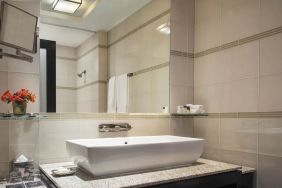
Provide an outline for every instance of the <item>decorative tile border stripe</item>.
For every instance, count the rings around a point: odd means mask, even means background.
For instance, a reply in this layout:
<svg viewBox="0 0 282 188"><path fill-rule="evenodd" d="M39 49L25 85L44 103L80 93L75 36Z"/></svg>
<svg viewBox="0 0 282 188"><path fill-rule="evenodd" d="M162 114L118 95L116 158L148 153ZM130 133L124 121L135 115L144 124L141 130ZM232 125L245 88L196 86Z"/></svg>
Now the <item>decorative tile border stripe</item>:
<svg viewBox="0 0 282 188"><path fill-rule="evenodd" d="M99 80L95 81L94 81L84 85L76 87L70 87L60 86L56 86L56 89L60 89L71 90L76 90L84 88L92 85L99 84L107 84L107 81Z"/></svg>
<svg viewBox="0 0 282 188"><path fill-rule="evenodd" d="M77 89L81 89L92 85L99 84L107 84L107 81L101 80L97 80L99 81L94 81L89 83L82 86L77 87Z"/></svg>
<svg viewBox="0 0 282 188"><path fill-rule="evenodd" d="M77 112L79 113L40 113L40 119L47 120L56 120L75 119L109 119L109 121L113 121L116 119L122 119L141 118L147 118L145 119L152 118L169 118L171 117L170 114L156 113L81 113Z"/></svg>
<svg viewBox="0 0 282 188"><path fill-rule="evenodd" d="M272 112L250 112L228 113L210 113L200 116L202 115L194 115L188 114L187 116L183 115L180 116L178 115L166 113L79 113L81 112L74 113L76 112L68 113L39 113L37 117L35 118L28 118L24 117L18 118L11 118L1 117L0 115L0 120L36 120L40 119L47 120L53 120L76 119L109 119L109 121L114 121L120 119L144 118L282 118L282 111L276 111Z"/></svg>
<svg viewBox="0 0 282 188"><path fill-rule="evenodd" d="M201 52L195 53L194 56L196 58L200 57L213 53L221 51L227 49L231 48L248 43L261 39L272 36L278 34L282 33L282 26L260 33L247 37L241 39L228 43L224 44L220 46L215 47L205 50Z"/></svg>
<svg viewBox="0 0 282 188"><path fill-rule="evenodd" d="M64 60L75 61L77 60L77 58L73 58L67 57L56 56L56 59L60 59Z"/></svg>
<svg viewBox="0 0 282 188"><path fill-rule="evenodd" d="M164 63L151 67L140 70L132 73L133 75L131 76L135 76L145 73L159 69L169 66L169 62L165 62L167 63Z"/></svg>
<svg viewBox="0 0 282 188"><path fill-rule="evenodd" d="M247 112L229 113L208 113L207 116L195 116L195 118L282 118L282 111L274 111L272 112Z"/></svg>
<svg viewBox="0 0 282 188"><path fill-rule="evenodd" d="M143 28L156 21L162 17L170 13L170 9L169 9L160 14L152 18L146 22L142 24L136 28L131 31L130 31L122 36L118 39L117 39L107 46L110 47L116 44L127 37L135 33L139 30Z"/></svg>
<svg viewBox="0 0 282 188"><path fill-rule="evenodd" d="M60 89L69 90L77 90L77 88L75 87L70 87L60 86L56 86L56 89Z"/></svg>
<svg viewBox="0 0 282 188"><path fill-rule="evenodd" d="M97 45L93 47L82 54L76 59L78 60L82 58L90 53L95 50L99 48L103 48L106 49L109 47L105 45Z"/></svg>
<svg viewBox="0 0 282 188"><path fill-rule="evenodd" d="M170 50L170 55L178 56L183 57L194 58L194 53L182 52L183 51Z"/></svg>

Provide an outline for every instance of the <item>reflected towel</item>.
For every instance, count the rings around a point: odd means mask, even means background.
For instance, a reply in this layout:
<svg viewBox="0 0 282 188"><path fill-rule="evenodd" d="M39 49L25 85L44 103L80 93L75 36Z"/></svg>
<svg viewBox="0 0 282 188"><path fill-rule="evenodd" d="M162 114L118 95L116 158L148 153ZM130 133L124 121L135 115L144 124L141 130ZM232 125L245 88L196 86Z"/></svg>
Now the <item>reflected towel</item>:
<svg viewBox="0 0 282 188"><path fill-rule="evenodd" d="M127 74L122 74L124 75L117 76L116 79L116 86L117 90L116 91L117 111L119 113L124 113L128 112L127 105L128 107L128 78Z"/></svg>
<svg viewBox="0 0 282 188"><path fill-rule="evenodd" d="M115 113L116 111L117 104L116 99L116 77L111 77L108 83L108 91L107 108L107 112L110 113Z"/></svg>

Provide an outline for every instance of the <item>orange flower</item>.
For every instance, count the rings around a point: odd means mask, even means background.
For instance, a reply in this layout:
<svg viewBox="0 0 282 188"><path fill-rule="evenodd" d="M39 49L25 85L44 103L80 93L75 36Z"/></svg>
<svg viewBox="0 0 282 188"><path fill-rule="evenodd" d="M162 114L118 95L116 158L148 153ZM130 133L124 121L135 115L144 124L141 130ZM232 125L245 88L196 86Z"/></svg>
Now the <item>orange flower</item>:
<svg viewBox="0 0 282 188"><path fill-rule="evenodd" d="M1 97L1 100L4 102L10 103L12 100L12 95L8 89Z"/></svg>
<svg viewBox="0 0 282 188"><path fill-rule="evenodd" d="M19 96L16 96L15 99L16 102L24 102L24 99Z"/></svg>
<svg viewBox="0 0 282 188"><path fill-rule="evenodd" d="M10 103L11 102L17 102L21 103L26 102L26 103L30 101L33 102L35 102L36 96L32 93L28 91L30 90L25 89L21 89L21 90L17 92L12 95L9 90L4 93L1 97L1 100L4 102Z"/></svg>

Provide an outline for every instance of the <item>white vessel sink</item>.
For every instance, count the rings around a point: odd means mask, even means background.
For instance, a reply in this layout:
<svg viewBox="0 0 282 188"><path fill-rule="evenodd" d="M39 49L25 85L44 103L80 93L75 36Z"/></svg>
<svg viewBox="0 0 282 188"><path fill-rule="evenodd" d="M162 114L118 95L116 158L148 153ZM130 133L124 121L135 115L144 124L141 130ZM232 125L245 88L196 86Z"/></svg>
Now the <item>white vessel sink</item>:
<svg viewBox="0 0 282 188"><path fill-rule="evenodd" d="M70 140L66 141L67 150L70 156L76 165L96 176L103 176L127 174L133 172L140 172L150 170L155 170L159 169L191 165L193 163L199 158L203 151L204 145L204 140L195 138L171 136L142 136L140 137L130 137L110 138L92 139Z"/></svg>

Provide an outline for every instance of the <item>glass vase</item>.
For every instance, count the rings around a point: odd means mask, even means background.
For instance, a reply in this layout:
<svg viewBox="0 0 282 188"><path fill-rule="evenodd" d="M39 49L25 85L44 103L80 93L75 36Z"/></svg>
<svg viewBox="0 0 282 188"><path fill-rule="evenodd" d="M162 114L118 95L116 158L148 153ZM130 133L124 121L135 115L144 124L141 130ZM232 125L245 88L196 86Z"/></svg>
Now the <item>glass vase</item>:
<svg viewBox="0 0 282 188"><path fill-rule="evenodd" d="M24 115L26 114L27 103L25 102L20 103L18 102L14 102L12 103L13 109L13 114L17 116Z"/></svg>

